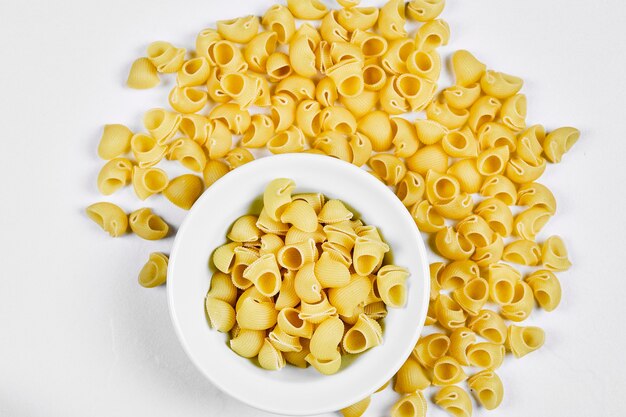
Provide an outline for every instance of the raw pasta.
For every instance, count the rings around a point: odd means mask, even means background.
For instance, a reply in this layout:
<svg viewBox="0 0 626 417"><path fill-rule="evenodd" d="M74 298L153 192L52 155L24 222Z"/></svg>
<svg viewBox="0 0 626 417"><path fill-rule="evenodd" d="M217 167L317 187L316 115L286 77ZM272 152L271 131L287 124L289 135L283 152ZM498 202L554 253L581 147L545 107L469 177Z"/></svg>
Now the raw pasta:
<svg viewBox="0 0 626 417"><path fill-rule="evenodd" d="M89 218L97 224L112 237L118 237L126 233L128 226L128 220L127 216L123 210L114 204L106 202L101 202L90 205L86 210L86 213Z"/></svg>

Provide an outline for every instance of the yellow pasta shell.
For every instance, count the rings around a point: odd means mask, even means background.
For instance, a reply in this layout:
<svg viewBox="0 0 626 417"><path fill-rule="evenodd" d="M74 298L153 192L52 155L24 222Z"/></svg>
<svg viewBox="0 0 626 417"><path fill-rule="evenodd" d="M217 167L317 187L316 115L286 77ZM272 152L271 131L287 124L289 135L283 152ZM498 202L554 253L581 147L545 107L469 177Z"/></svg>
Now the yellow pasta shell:
<svg viewBox="0 0 626 417"><path fill-rule="evenodd" d="M454 385L450 385L442 388L434 397L435 404L442 408L455 417L471 417L472 413L472 405L471 400L467 392L460 387Z"/></svg>
<svg viewBox="0 0 626 417"><path fill-rule="evenodd" d="M122 209L111 203L103 202L93 204L86 208L86 213L89 218L97 224L112 237L118 237L126 233L128 226L128 218Z"/></svg>
<svg viewBox="0 0 626 417"><path fill-rule="evenodd" d="M413 356L410 356L404 363L398 371L395 377L395 381L393 390L401 394L409 394L423 390L430 386L431 384L430 378L425 370Z"/></svg>
<svg viewBox="0 0 626 417"><path fill-rule="evenodd" d="M123 125L119 124L109 124L104 126L103 132L98 147L98 155L103 159L110 160L120 156L130 151L130 143L133 133L130 129Z"/></svg>
<svg viewBox="0 0 626 417"><path fill-rule="evenodd" d="M235 312L232 306L226 302L222 300L210 297L207 297L205 301L205 307L210 326L221 332L229 332L235 324Z"/></svg>
<svg viewBox="0 0 626 417"><path fill-rule="evenodd" d="M184 209L189 210L200 196L204 190L203 180L198 176L190 174L185 174L171 180L166 188L163 192L166 198L179 207Z"/></svg>
<svg viewBox="0 0 626 417"><path fill-rule="evenodd" d="M482 337L496 344L503 344L506 339L507 328L503 318L498 314L491 310L485 309L480 311L473 317L468 320L468 327Z"/></svg>
<svg viewBox="0 0 626 417"><path fill-rule="evenodd" d="M166 280L168 263L168 257L161 253L155 252L150 254L149 259L140 271L138 280L140 285L147 288L152 288L164 284Z"/></svg>
<svg viewBox="0 0 626 417"><path fill-rule="evenodd" d="M503 397L503 385L501 380L496 373L491 370L484 370L474 375L468 379L468 386L479 403L488 410L492 410L498 407L502 401Z"/></svg>
<svg viewBox="0 0 626 417"><path fill-rule="evenodd" d="M531 326L523 327L512 325L508 328L506 345L509 350L518 358L522 357L540 348L545 343L545 333L542 328Z"/></svg>
<svg viewBox="0 0 626 417"><path fill-rule="evenodd" d="M158 240L166 237L169 231L169 226L158 216L154 214L150 208L142 208L130 214L129 219L129 223L132 231L141 238L148 240Z"/></svg>
<svg viewBox="0 0 626 417"><path fill-rule="evenodd" d="M369 406L371 399L371 395L362 400L350 406L340 410L343 417L361 417L365 412Z"/></svg>
<svg viewBox="0 0 626 417"><path fill-rule="evenodd" d="M143 57L137 59L132 63L126 83L128 87L136 89L147 89L155 87L161 82L156 68L148 58Z"/></svg>
<svg viewBox="0 0 626 417"><path fill-rule="evenodd" d="M394 404L391 410L391 417L426 417L427 403L422 392L421 391L417 391L401 398Z"/></svg>

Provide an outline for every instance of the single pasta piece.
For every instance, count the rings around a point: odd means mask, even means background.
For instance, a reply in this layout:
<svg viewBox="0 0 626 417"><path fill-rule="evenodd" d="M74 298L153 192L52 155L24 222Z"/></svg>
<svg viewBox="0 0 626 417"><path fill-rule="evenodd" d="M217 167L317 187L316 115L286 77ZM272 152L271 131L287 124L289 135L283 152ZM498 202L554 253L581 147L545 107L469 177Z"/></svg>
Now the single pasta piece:
<svg viewBox="0 0 626 417"><path fill-rule="evenodd" d="M212 50L216 43L222 39L217 30L212 28L207 28L198 33L196 40L195 51L197 56L202 57L208 60L211 65L216 65L212 55L213 54L208 52Z"/></svg>
<svg viewBox="0 0 626 417"><path fill-rule="evenodd" d="M476 165L476 158L467 158L459 160L451 165L447 170L446 173L455 177L458 181L463 192L470 194L478 193L483 183L484 178L478 171Z"/></svg>
<svg viewBox="0 0 626 417"><path fill-rule="evenodd" d="M103 202L93 204L86 208L86 213L89 218L96 223L106 232L112 237L118 237L126 233L128 226L128 219L126 213L121 208L111 203Z"/></svg>
<svg viewBox="0 0 626 417"><path fill-rule="evenodd" d="M364 314L361 314L356 322L344 335L342 345L344 350L348 353L354 354L363 352L382 343L382 330L378 322L368 317Z"/></svg>
<svg viewBox="0 0 626 417"><path fill-rule="evenodd" d="M206 127L207 131L207 140L204 144L208 151L208 156L210 160L214 160L225 157L232 147L232 134L225 123L220 120L210 120Z"/></svg>
<svg viewBox="0 0 626 417"><path fill-rule="evenodd" d="M289 229L289 225L271 219L267 212L268 211L264 208L259 215L259 218L257 222L257 226L262 232L274 234L281 236L285 236Z"/></svg>
<svg viewBox="0 0 626 417"><path fill-rule="evenodd" d="M323 227L323 231L326 235L326 240L331 243L335 243L341 245L349 251L353 249L357 235L352 226L349 220L346 220L341 222L327 225Z"/></svg>
<svg viewBox="0 0 626 417"><path fill-rule="evenodd" d="M426 145L432 145L438 142L448 133L448 129L444 126L437 122L431 120L425 119L416 119L414 123L418 138L420 142Z"/></svg>
<svg viewBox="0 0 626 417"><path fill-rule="evenodd" d="M432 368L437 360L446 354L450 345L450 339L444 333L434 333L419 339L413 351L413 354L418 361L426 368Z"/></svg>
<svg viewBox="0 0 626 417"><path fill-rule="evenodd" d="M420 231L431 233L444 229L446 226L444 217L434 210L427 200L422 201L411 206L410 213Z"/></svg>
<svg viewBox="0 0 626 417"><path fill-rule="evenodd" d="M133 163L129 160L125 158L115 158L105 164L98 174L97 183L98 188L101 194L106 195L114 194L113 193L131 182Z"/></svg>
<svg viewBox="0 0 626 417"><path fill-rule="evenodd" d="M378 154L373 156L372 156L368 162L369 166L389 185L397 185L404 177L407 171L404 162L399 158L390 154Z"/></svg>
<svg viewBox="0 0 626 417"><path fill-rule="evenodd" d="M362 70L363 68L363 63L357 59L348 59L337 63L326 70L326 75L332 79L337 88L337 92L342 96L349 97L355 97L361 94L364 89L364 83Z"/></svg>
<svg viewBox="0 0 626 417"><path fill-rule="evenodd" d="M404 306L406 302L406 281L409 275L408 269L392 265L386 265L378 270L376 284L378 293L385 304L386 305L393 308L399 308Z"/></svg>
<svg viewBox="0 0 626 417"><path fill-rule="evenodd" d="M305 149L306 139L301 129L294 125L292 125L285 130L276 134L275 136L271 138L267 144L267 149L276 154L300 152Z"/></svg>
<svg viewBox="0 0 626 417"><path fill-rule="evenodd" d="M435 237L435 245L438 252L445 257L452 260L465 260L471 257L475 250L474 244L452 228L450 227L446 227L438 231Z"/></svg>
<svg viewBox="0 0 626 417"><path fill-rule="evenodd" d="M235 249L243 245L238 242L232 242L223 245L219 247L213 252L212 259L213 263L217 269L223 273L228 274L230 273L234 264L235 256Z"/></svg>
<svg viewBox="0 0 626 417"><path fill-rule="evenodd" d="M258 260L260 256L257 248L245 246L234 247L233 251L234 253L234 260L231 271L231 278L234 285L238 288L244 290L249 288L254 284L251 280L244 276L247 268ZM271 288L271 280L268 279L267 286ZM267 292L271 290L266 288Z"/></svg>
<svg viewBox="0 0 626 417"><path fill-rule="evenodd" d="M209 114L209 119L211 120L222 121L232 133L240 135L245 133L251 123L251 116L248 110L240 108L236 103L223 103L214 107Z"/></svg>
<svg viewBox="0 0 626 417"><path fill-rule="evenodd" d="M209 325L219 331L225 333L230 331L235 324L235 311L233 307L225 301L211 297L206 297L205 302L205 307Z"/></svg>
<svg viewBox="0 0 626 417"><path fill-rule="evenodd" d="M543 173L546 167L546 161L547 160L540 158L533 162L529 162L525 161L519 157L513 157L506 166L506 175L513 181L520 184L532 182L538 179Z"/></svg>
<svg viewBox="0 0 626 417"><path fill-rule="evenodd" d="M469 366L469 361L467 357L467 351L468 347L476 342L476 336L473 331L465 327L454 329L450 335L450 344L448 354L457 361L460 365Z"/></svg>
<svg viewBox="0 0 626 417"><path fill-rule="evenodd" d="M541 308L547 311L552 311L559 305L561 298L561 286L555 274L547 270L537 270L525 278L525 280L532 289L534 296Z"/></svg>
<svg viewBox="0 0 626 417"><path fill-rule="evenodd" d="M448 167L448 156L440 144L435 144L422 147L413 155L406 159L406 164L408 169L425 177L430 171L442 174L445 173ZM452 182L458 184L455 178Z"/></svg>
<svg viewBox="0 0 626 417"><path fill-rule="evenodd" d="M465 326L466 318L466 313L457 302L445 294L441 294L435 302L435 309L437 321L440 325L449 330L453 330Z"/></svg>
<svg viewBox="0 0 626 417"><path fill-rule="evenodd" d="M243 277L253 283L260 293L268 297L272 297L278 293L281 287L282 277L276 258L273 254L267 254L261 256L245 268L243 273Z"/></svg>
<svg viewBox="0 0 626 417"><path fill-rule="evenodd" d="M455 290L464 286L472 280L480 278L480 271L478 266L474 261L468 260L462 260L458 261L454 261L444 266L438 275L438 284L445 290Z"/></svg>
<svg viewBox="0 0 626 417"><path fill-rule="evenodd" d="M480 190L481 195L488 197L493 197L498 199L505 203L508 206L516 205L515 204L517 197L517 190L515 184L508 178L502 175L496 175L486 178Z"/></svg>
<svg viewBox="0 0 626 417"><path fill-rule="evenodd" d="M159 145L164 145L175 135L179 128L182 119L182 115L159 108L148 110L144 115L143 122L146 128Z"/></svg>
<svg viewBox="0 0 626 417"><path fill-rule="evenodd" d="M452 56L452 68L456 84L465 87L480 81L485 73L487 66L478 60L467 50L457 50Z"/></svg>
<svg viewBox="0 0 626 417"><path fill-rule="evenodd" d="M288 244L280 248L277 254L277 260L281 267L291 270L298 271L305 265L316 261L318 257L318 253L314 239L309 238L298 243Z"/></svg>
<svg viewBox="0 0 626 417"><path fill-rule="evenodd" d="M319 135L313 142L313 149L320 150L324 154L330 156L349 162L352 160L352 152L349 146L347 138L344 134L331 131L327 131Z"/></svg>
<svg viewBox="0 0 626 417"><path fill-rule="evenodd" d="M491 230L503 237L508 237L512 233L513 227L513 216L509 207L501 200L497 198L492 197L484 200L476 206L474 212L486 221Z"/></svg>
<svg viewBox="0 0 626 417"><path fill-rule="evenodd" d="M489 244L493 232L487 223L482 217L475 215L470 215L458 223L456 226L457 231L477 247L483 247Z"/></svg>
<svg viewBox="0 0 626 417"><path fill-rule="evenodd" d="M258 17L251 15L234 19L217 21L217 31L225 40L244 44L249 42L257 33L260 25Z"/></svg>
<svg viewBox="0 0 626 417"><path fill-rule="evenodd" d="M185 167L196 172L203 172L207 159L204 151L199 143L187 138L181 138L172 142L169 146L167 157L171 160L177 160Z"/></svg>
<svg viewBox="0 0 626 417"><path fill-rule="evenodd" d="M535 182L521 185L518 189L517 205L532 207L538 206L548 210L548 213L555 214L557 206L556 200L552 192L545 186L538 183Z"/></svg>
<svg viewBox="0 0 626 417"><path fill-rule="evenodd" d="M181 113L189 114L198 112L204 108L208 102L208 96L206 92L192 87L179 87L177 86L172 89L168 97L169 102L173 109Z"/></svg>
<svg viewBox="0 0 626 417"><path fill-rule="evenodd" d="M478 402L487 410L492 410L498 407L502 401L504 392L502 382L498 375L493 370L484 370L472 376L468 380L468 385L472 393Z"/></svg>
<svg viewBox="0 0 626 417"><path fill-rule="evenodd" d="M371 32L358 29L356 29L351 36L350 42L360 47L366 61L375 58L383 56L389 47L388 41L383 37ZM360 8L358 13L365 14L371 16L375 15L374 8ZM340 10L339 15L342 14Z"/></svg>
<svg viewBox="0 0 626 417"><path fill-rule="evenodd" d="M352 7L339 10L337 14L337 22L349 31L353 33L357 31L365 31L374 27L379 17L379 9L375 7Z"/></svg>
<svg viewBox="0 0 626 417"><path fill-rule="evenodd" d="M277 33L269 31L271 32L262 32L254 36L246 45L243 52L245 61L248 65L249 69L258 73L265 74L266 72L266 64L269 56L275 52L277 40Z"/></svg>
<svg viewBox="0 0 626 417"><path fill-rule="evenodd" d="M415 127L413 126L411 122L401 117L390 118L393 137L392 142L394 146L394 152L395 156L403 158L409 157L415 153L419 147L419 141Z"/></svg>
<svg viewBox="0 0 626 417"><path fill-rule="evenodd" d="M158 41L150 44L147 48L147 56L148 58L156 68L158 72L167 73L173 73L178 71L184 63L186 51L184 48L177 48L168 42Z"/></svg>
<svg viewBox="0 0 626 417"><path fill-rule="evenodd" d="M450 156L456 158L478 157L478 142L469 127L464 128L456 131L452 131L445 135L442 141L442 146L445 152Z"/></svg>
<svg viewBox="0 0 626 417"><path fill-rule="evenodd" d="M516 282L521 279L521 273L511 266L503 263L495 263L488 266L488 277L490 296L491 300L500 306L508 304L513 300Z"/></svg>
<svg viewBox="0 0 626 417"><path fill-rule="evenodd" d="M149 259L144 265L139 273L139 277L138 278L139 284L146 288L152 288L161 285L165 283L167 274L168 258L166 255L158 252L150 253Z"/></svg>
<svg viewBox="0 0 626 417"><path fill-rule="evenodd" d="M195 175L189 174L185 174L171 180L166 189L163 191L163 195L174 204L183 209L189 210L204 191L204 184L202 179Z"/></svg>
<svg viewBox="0 0 626 417"><path fill-rule="evenodd" d="M252 298L245 298L236 309L236 320L240 327L244 329L259 330L264 330L272 328L276 324L278 312L274 309L274 303L270 301L258 301Z"/></svg>
<svg viewBox="0 0 626 417"><path fill-rule="evenodd" d="M329 360L334 358L338 352L338 347L344 335L344 323L339 317L329 317L317 326L311 338L309 348L312 355L319 360Z"/></svg>
<svg viewBox="0 0 626 417"><path fill-rule="evenodd" d="M217 271L212 275L210 288L207 293L207 297L213 297L224 301L234 306L238 296L238 290L233 283L230 276L219 271Z"/></svg>
<svg viewBox="0 0 626 417"><path fill-rule="evenodd" d="M460 193L447 202L433 204L434 209L443 216L450 219L462 219L470 215L473 210L474 204L472 196L466 193Z"/></svg>
<svg viewBox="0 0 626 417"><path fill-rule="evenodd" d="M507 146L502 146L485 150L478 155L476 162L478 172L482 175L488 177L503 174L507 167L507 163L509 160L509 150Z"/></svg>
<svg viewBox="0 0 626 417"><path fill-rule="evenodd" d="M491 310L485 309L479 311L476 315L470 318L467 324L470 329L482 337L496 344L503 344L506 339L506 334L507 328L502 316Z"/></svg>
<svg viewBox="0 0 626 417"><path fill-rule="evenodd" d="M460 387L453 385L443 387L435 396L434 399L435 404L447 411L450 414L455 417L471 417L472 413L472 405L471 400L467 392Z"/></svg>
<svg viewBox="0 0 626 417"><path fill-rule="evenodd" d="M487 369L497 369L503 363L506 350L504 345L487 342L483 342L479 343L476 343L469 346L467 351L467 355L470 365Z"/></svg>
<svg viewBox="0 0 626 417"><path fill-rule="evenodd" d="M277 39L280 44L285 44L289 43L296 30L294 17L287 7L280 5L274 5L267 10L262 19L263 26L269 31L273 31L278 35Z"/></svg>
<svg viewBox="0 0 626 417"><path fill-rule="evenodd" d="M507 319L512 321L519 322L524 320L529 317L530 314L535 305L535 302L532 289L525 281L518 281L515 286L513 299L510 303L502 306L501 311L502 316Z"/></svg>
<svg viewBox="0 0 626 417"><path fill-rule="evenodd" d="M541 261L544 267L553 271L565 271L572 265L568 257L568 251L561 237L559 236L551 236L542 244L541 257Z"/></svg>
<svg viewBox="0 0 626 417"><path fill-rule="evenodd" d="M265 369L270 370L277 370L281 369L286 365L285 360L282 353L271 343L270 339L266 337L260 350L258 354L258 361L260 366Z"/></svg>
<svg viewBox="0 0 626 417"><path fill-rule="evenodd" d="M391 417L426 417L427 403L422 392L421 391L417 391L401 398L394 404L391 410Z"/></svg>
<svg viewBox="0 0 626 417"><path fill-rule="evenodd" d="M136 134L131 137L130 146L131 150L140 168L148 168L153 166L160 162L166 153L166 146L160 144L151 136L143 134Z"/></svg>
<svg viewBox="0 0 626 417"><path fill-rule="evenodd" d="M557 163L561 161L563 155L570 150L573 145L577 142L580 137L580 130L570 127L562 127L553 131L548 134L543 142L543 148L545 156L550 162Z"/></svg>
<svg viewBox="0 0 626 417"><path fill-rule="evenodd" d="M328 252L323 252L315 264L314 269L315 275L323 288L340 288L346 286L350 281L350 271L346 265L333 259Z"/></svg>
<svg viewBox="0 0 626 417"><path fill-rule="evenodd" d="M380 9L377 27L379 32L387 39L390 40L398 39L407 37L407 33L404 27L406 22L405 15L405 5L403 0L390 0Z"/></svg>
<svg viewBox="0 0 626 417"><path fill-rule="evenodd" d="M380 268L385 253L389 252L390 248L387 244L379 240L361 237L358 237L355 242L355 245L353 253L353 266L357 274L364 276L367 276L373 273Z"/></svg>
<svg viewBox="0 0 626 417"><path fill-rule="evenodd" d="M299 352L302 350L302 346L300 343L299 337L292 336L287 334L277 327L276 327L269 333L268 337L270 341L279 351L284 352Z"/></svg>
<svg viewBox="0 0 626 417"><path fill-rule="evenodd" d="M481 125L477 132L478 139L481 149L494 148L501 146L507 146L509 149L509 153L514 153L517 149L517 140L513 131L503 124L495 122L486 122Z"/></svg>
<svg viewBox="0 0 626 417"><path fill-rule="evenodd" d="M302 301L301 306L301 311L299 315L300 318L314 324L318 324L322 322L327 318L336 314L337 313L336 308L332 306L328 300L326 293L322 291L321 293L322 297L320 301L313 303Z"/></svg>
<svg viewBox="0 0 626 417"><path fill-rule="evenodd" d="M98 147L98 153L99 157L106 160L110 160L123 155L130 151L130 144L133 133L130 129L123 125L119 124L109 124L104 126L103 132Z"/></svg>
<svg viewBox="0 0 626 417"><path fill-rule="evenodd" d="M341 353L337 352L332 359L325 360L317 359L310 352L305 358L306 362L307 362L317 370L321 373L325 375L331 375L339 371L341 364Z"/></svg>
<svg viewBox="0 0 626 417"><path fill-rule="evenodd" d="M423 390L431 385L430 377L426 371L415 358L411 355L404 363L395 376L395 382L393 388L395 391L401 394L408 394Z"/></svg>
<svg viewBox="0 0 626 417"><path fill-rule="evenodd" d="M449 25L443 19L437 19L426 22L422 25L421 25L416 34L415 41L416 49L427 51L431 51L435 49L448 44L450 33Z"/></svg>
<svg viewBox="0 0 626 417"><path fill-rule="evenodd" d="M500 117L503 124L512 130L518 132L522 130L526 127L527 105L527 100L525 95L521 94L517 94L506 99L503 103L500 112Z"/></svg>
<svg viewBox="0 0 626 417"><path fill-rule="evenodd" d="M447 103L452 107L460 109L466 109L471 107L479 98L481 93L481 89L479 83L473 83L466 86L456 85L443 90L442 94Z"/></svg>
<svg viewBox="0 0 626 417"><path fill-rule="evenodd" d="M470 115L469 109L456 109L449 106L447 102L442 101L439 99L435 99L430 103L426 109L426 113L428 118L437 122L451 130L460 128L468 122Z"/></svg>
<svg viewBox="0 0 626 417"><path fill-rule="evenodd" d="M481 87L485 94L492 96L498 99L505 99L514 95L517 94L523 85L523 80L520 78L500 72L489 70L481 77Z"/></svg>
<svg viewBox="0 0 626 417"><path fill-rule="evenodd" d="M527 327L523 327L512 325L508 327L506 346L513 353L515 357L520 358L540 348L545 343L545 333L542 328L531 326Z"/></svg>
<svg viewBox="0 0 626 417"><path fill-rule="evenodd" d="M202 85L206 83L210 74L210 65L207 59L201 56L199 56L185 62L180 70L178 71L176 81L178 86L185 87Z"/></svg>
<svg viewBox="0 0 626 417"><path fill-rule="evenodd" d="M396 194L401 201L406 207L410 207L422 201L426 187L424 178L419 174L408 170L405 175L398 184Z"/></svg>
<svg viewBox="0 0 626 417"><path fill-rule="evenodd" d="M377 152L382 152L387 150L392 146L393 136L392 128L389 115L382 111L374 111L359 120L357 127L358 131L366 136L371 141L372 149Z"/></svg>
<svg viewBox="0 0 626 417"><path fill-rule="evenodd" d="M231 338L229 342L230 348L239 355L246 358L252 358L257 356L263 346L265 339L265 331L252 330L239 328L236 324L234 328L231 332Z"/></svg>
<svg viewBox="0 0 626 417"><path fill-rule="evenodd" d="M502 257L504 261L525 265L532 266L538 265L542 257L541 249L537 243L533 241L524 239L520 239L512 242L505 246Z"/></svg>
<svg viewBox="0 0 626 417"><path fill-rule="evenodd" d="M300 339L300 343L303 348L298 352L284 352L283 355L287 363L291 364L299 368L307 368L310 364L306 361L306 357L310 354L308 347L309 339Z"/></svg>
<svg viewBox="0 0 626 417"><path fill-rule="evenodd" d="M281 310L288 308L292 308L296 306L300 303L300 299L297 294L295 290L295 275L292 271L288 271L283 273L282 281L278 295L276 299L276 309ZM259 253L260 257L264 255Z"/></svg>
<svg viewBox="0 0 626 417"><path fill-rule="evenodd" d="M430 80L434 82L438 80L441 70L441 59L436 50L428 51L417 50L412 52L406 60L407 70L411 73Z"/></svg>
<svg viewBox="0 0 626 417"><path fill-rule="evenodd" d="M147 240L158 240L166 237L169 231L169 226L158 216L154 214L150 208L142 208L130 214L129 219L129 224L133 232L140 237Z"/></svg>
<svg viewBox="0 0 626 417"><path fill-rule="evenodd" d="M329 301L337 310L338 314L345 316L353 316L354 312L358 305L365 302L368 295L372 289L372 284L369 278L353 274L350 279L349 283L342 287L329 289L328 294Z"/></svg>
<svg viewBox="0 0 626 417"><path fill-rule="evenodd" d="M137 59L132 63L126 83L128 87L136 89L147 89L155 87L161 82L156 68L149 58L143 57Z"/></svg>
<svg viewBox="0 0 626 417"><path fill-rule="evenodd" d="M257 241L262 237L262 233L256 225L258 218L257 216L249 215L244 215L237 219L233 224L227 236L228 239L237 242L253 242Z"/></svg>
<svg viewBox="0 0 626 417"><path fill-rule="evenodd" d="M301 19L312 20L318 20L322 18L328 11L327 7L319 0L287 0L287 6L289 10L295 18Z"/></svg>
<svg viewBox="0 0 626 417"><path fill-rule="evenodd" d="M476 278L471 280L462 287L456 289L453 293L453 299L469 314L473 316L477 314L487 301L489 296L488 284L486 280L481 278Z"/></svg>
<svg viewBox="0 0 626 417"><path fill-rule="evenodd" d="M371 399L371 395L362 400L350 406L340 410L343 417L361 417L365 412L369 406Z"/></svg>
<svg viewBox="0 0 626 417"><path fill-rule="evenodd" d="M441 13L445 5L445 0L410 0L406 6L406 14L412 19L421 22L427 22L436 19Z"/></svg>
<svg viewBox="0 0 626 417"><path fill-rule="evenodd" d="M279 311L277 319L277 327L287 334L290 335L308 339L312 337L314 328L313 324L298 317L299 311L295 308L285 308Z"/></svg>
<svg viewBox="0 0 626 417"><path fill-rule="evenodd" d="M549 210L541 207L531 207L520 213L515 218L513 228L514 234L524 239L530 240L534 240L536 236L552 216Z"/></svg>
<svg viewBox="0 0 626 417"><path fill-rule="evenodd" d="M230 170L227 164L217 160L208 160L203 171L203 177L206 188L210 186L223 176L227 174Z"/></svg>
<svg viewBox="0 0 626 417"><path fill-rule="evenodd" d="M461 365L451 356L444 356L436 360L433 366L433 374L432 385L439 386L452 385L468 379Z"/></svg>

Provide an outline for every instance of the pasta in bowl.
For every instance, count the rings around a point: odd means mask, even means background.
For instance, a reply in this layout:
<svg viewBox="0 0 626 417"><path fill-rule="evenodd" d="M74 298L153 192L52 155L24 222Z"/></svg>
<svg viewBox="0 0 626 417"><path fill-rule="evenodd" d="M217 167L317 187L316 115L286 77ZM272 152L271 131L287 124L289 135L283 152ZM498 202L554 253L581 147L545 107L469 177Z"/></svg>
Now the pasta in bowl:
<svg viewBox="0 0 626 417"><path fill-rule="evenodd" d="M430 289L424 245L411 217L396 196L374 177L346 162L316 155L290 154L263 158L247 164L221 178L198 199L178 232L170 258L167 289L171 316L178 336L188 355L203 374L220 389L254 407L276 413L294 415L311 415L342 409L370 395L389 380L401 366L415 345L426 317ZM278 310L272 305L271 323L258 323L264 306L253 299L269 296L276 291L276 281L266 274L255 287L258 296L239 290L233 292L228 281L239 283L241 287L265 274L256 273L274 262L279 251L260 256L256 267L245 273L247 266L234 271L229 252L245 246L236 240L253 239L252 220L263 220L268 227L281 209L278 202L263 202L262 196L268 184L277 178L290 179L297 184L297 194L324 194L331 201L343 201L365 225L375 225L391 251L380 269L393 275L393 265L400 265L410 275L405 284L406 291L402 308L389 308L382 327L380 344L357 355L344 355L338 370L326 373L328 361L317 362L315 357L302 360L313 365L305 369L294 366L283 366L274 348L277 344L293 342L293 338L278 325L272 332L265 332L261 347L258 352L248 346L254 334L239 329L245 327L268 327L281 320L283 328L300 323L288 305L294 301L279 300L280 292L271 298L285 308ZM315 331L332 335L337 327L370 329L364 321L370 317L382 317L384 311L373 307L346 327L338 314L331 315L337 320L324 320L300 331L304 334L311 330L311 343L317 343L316 351L336 350L343 334L332 349L326 349L326 336L320 336L321 344L314 340ZM332 267L331 258L308 264L288 254L280 262L305 277L299 281L306 283L307 269ZM304 229L314 229L299 212L308 210L298 203L281 213L284 218L297 223ZM238 303L244 325L229 334L223 332L233 329L236 318L222 311L233 307L223 299ZM341 208L331 206L326 212L325 222L342 215ZM341 239L341 227L327 228L333 242ZM271 252L280 243L274 237L266 237L265 247ZM307 257L307 242L315 246L315 240L292 244ZM357 336L347 350L361 351ZM329 286L325 299L341 297ZM220 293L218 297L205 297L209 288ZM207 263L211 257L217 269L212 272ZM259 356L258 361L244 358L254 353ZM275 369L283 367L279 372L271 372L263 368ZM227 256L216 255L216 247ZM315 295L308 294L313 307ZM306 290L300 289L301 296L307 297ZM339 303L342 309L350 310L349 306ZM228 234L231 246L225 241ZM286 230L281 236L286 240Z"/></svg>

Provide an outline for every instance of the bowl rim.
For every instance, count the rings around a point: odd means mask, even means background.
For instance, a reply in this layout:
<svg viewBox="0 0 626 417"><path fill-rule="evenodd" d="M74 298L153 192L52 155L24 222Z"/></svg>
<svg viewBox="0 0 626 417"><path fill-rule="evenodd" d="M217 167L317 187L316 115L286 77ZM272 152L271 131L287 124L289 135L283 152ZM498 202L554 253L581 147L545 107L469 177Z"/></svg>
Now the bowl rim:
<svg viewBox="0 0 626 417"><path fill-rule="evenodd" d="M169 315L177 337L187 356L204 377L213 384L216 388L243 403L262 411L284 415L299 415L303 416L320 414L337 411L361 400L372 393L378 388L391 379L410 355L421 334L426 318L430 300L430 282L427 253L424 241L416 225L406 233L411 233L418 247L418 260L420 264L424 282L421 303L419 314L421 318L417 323L411 338L403 350L404 354L396 357L392 363L384 365L388 372L381 374L380 383L370 391L364 392L357 398L351 398L343 400L343 404L322 404L317 409L295 412L291 409L287 411L278 405L270 407L256 403L251 397L243 397L225 387L209 372L202 367L193 354L177 317L172 286L166 285ZM373 187L378 187L389 196L390 203L396 205L401 216L407 216L414 223L407 209L392 191L383 183L363 169L345 161L323 155L300 153L275 155L259 158L239 167L217 180L214 184L223 183L227 177L232 178L233 171L239 176L245 176L259 167L286 159L301 160L303 164L324 159L324 163L341 165L341 169L351 170L353 174L367 177ZM187 213L176 234L170 253L168 268L168 277L174 276L173 272L177 261L177 256L184 232L193 221L194 213L193 209L201 202L211 198L211 191L212 186L207 188Z"/></svg>

